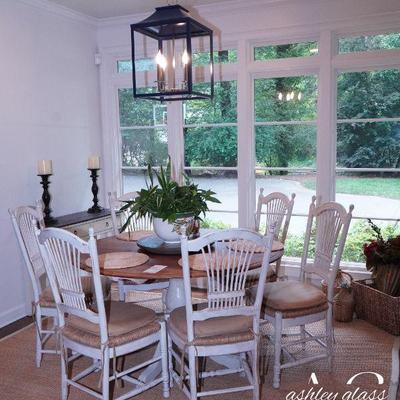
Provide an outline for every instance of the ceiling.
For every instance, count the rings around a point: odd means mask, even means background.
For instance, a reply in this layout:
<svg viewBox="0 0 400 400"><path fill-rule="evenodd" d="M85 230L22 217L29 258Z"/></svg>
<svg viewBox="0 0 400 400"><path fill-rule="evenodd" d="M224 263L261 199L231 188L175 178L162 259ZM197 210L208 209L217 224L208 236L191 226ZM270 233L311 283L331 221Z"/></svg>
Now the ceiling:
<svg viewBox="0 0 400 400"><path fill-rule="evenodd" d="M164 6L177 3L183 6L193 7L206 4L215 3L221 3L229 0L181 0L177 1L159 0L48 0L50 1L75 11L82 13L91 17L100 18L104 18L121 16L139 13L144 13L153 11L155 7Z"/></svg>

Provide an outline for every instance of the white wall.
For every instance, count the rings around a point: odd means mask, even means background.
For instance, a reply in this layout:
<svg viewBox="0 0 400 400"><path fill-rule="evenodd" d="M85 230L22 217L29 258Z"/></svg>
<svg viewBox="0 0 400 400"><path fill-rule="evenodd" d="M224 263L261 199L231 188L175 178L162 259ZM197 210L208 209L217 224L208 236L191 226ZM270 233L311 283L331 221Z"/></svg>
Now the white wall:
<svg viewBox="0 0 400 400"><path fill-rule="evenodd" d="M78 20L35 5L34 1L1 0L0 5L0 74L1 78L0 97L0 245L1 252L0 265L0 327L25 315L30 299L26 292L26 275L7 210L18 205L33 204L41 195L39 179L36 175L36 162L40 159L53 159L54 175L51 180L52 207L55 216L87 209L91 202L90 183L87 167L87 156L101 153L98 69L94 64L94 55L96 51L96 27L85 20Z"/></svg>

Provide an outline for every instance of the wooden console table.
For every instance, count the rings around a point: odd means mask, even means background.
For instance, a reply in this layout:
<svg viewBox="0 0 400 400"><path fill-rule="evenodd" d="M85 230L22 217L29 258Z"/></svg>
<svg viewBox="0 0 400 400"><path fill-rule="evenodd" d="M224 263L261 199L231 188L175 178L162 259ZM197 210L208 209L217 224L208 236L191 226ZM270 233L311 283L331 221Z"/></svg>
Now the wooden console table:
<svg viewBox="0 0 400 400"><path fill-rule="evenodd" d="M90 227L93 227L95 235L99 238L105 237L109 235L113 232L111 213L109 209L104 209L98 213L89 213L85 211L56 217L56 222L47 226L62 228L67 230L85 240L88 240L88 231Z"/></svg>

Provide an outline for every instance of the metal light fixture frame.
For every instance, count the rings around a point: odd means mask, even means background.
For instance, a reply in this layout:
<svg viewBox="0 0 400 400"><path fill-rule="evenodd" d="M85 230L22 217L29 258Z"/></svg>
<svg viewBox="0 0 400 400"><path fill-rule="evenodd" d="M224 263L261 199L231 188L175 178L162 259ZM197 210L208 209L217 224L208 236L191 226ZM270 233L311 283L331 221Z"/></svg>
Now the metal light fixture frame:
<svg viewBox="0 0 400 400"><path fill-rule="evenodd" d="M157 7L155 12L143 21L131 25L132 65L133 93L134 98L139 98L163 101L187 100L196 99L212 99L214 95L214 76L213 53L213 31L209 28L191 17L188 10L179 5L170 5L163 7ZM139 93L137 90L137 84L135 62L135 31L158 41L158 50L163 52L163 42L168 40L177 39L185 39L186 43L186 50L188 55L187 74L187 89L180 89L160 91L157 84L157 92L145 93ZM209 36L210 70L210 93L205 93L193 89L192 41L192 38Z"/></svg>

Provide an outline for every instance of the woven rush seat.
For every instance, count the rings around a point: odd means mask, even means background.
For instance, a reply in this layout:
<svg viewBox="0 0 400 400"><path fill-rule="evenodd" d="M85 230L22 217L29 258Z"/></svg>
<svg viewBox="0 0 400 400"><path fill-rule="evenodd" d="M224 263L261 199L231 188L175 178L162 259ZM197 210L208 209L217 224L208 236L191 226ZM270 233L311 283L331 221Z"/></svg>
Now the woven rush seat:
<svg viewBox="0 0 400 400"><path fill-rule="evenodd" d="M265 313L272 316L277 312L281 312L283 314L283 318L292 318L305 315L317 313L328 309L328 304L326 296L323 291L310 284L292 281L279 281L277 282L267 283L265 287L263 305ZM251 295L255 297L255 289L251 288Z"/></svg>
<svg viewBox="0 0 400 400"><path fill-rule="evenodd" d="M202 321L196 321L194 325L195 330L194 334L195 338L193 344L202 346L235 343L249 340L253 340L254 336L252 332L252 318L244 316L232 316L230 317L220 317ZM181 307L172 311L168 323L169 327L182 341L187 342L187 331L186 312L185 307ZM198 307L202 309L206 308L207 304L202 304Z"/></svg>
<svg viewBox="0 0 400 400"><path fill-rule="evenodd" d="M156 332L160 329L160 324L158 323L156 314L153 310L134 304L110 301L105 303L109 341L109 347L118 346L128 342L142 338ZM92 347L100 347L101 343L98 325L76 316L70 315L66 320L66 324L62 331L63 336L67 338Z"/></svg>
<svg viewBox="0 0 400 400"><path fill-rule="evenodd" d="M45 307L55 307L54 296L53 298L52 292L50 287L46 287L42 292L39 297L39 302L40 306ZM91 277L87 276L81 278L83 291L84 291L87 302L90 303L92 299L93 290L92 289L92 281Z"/></svg>

